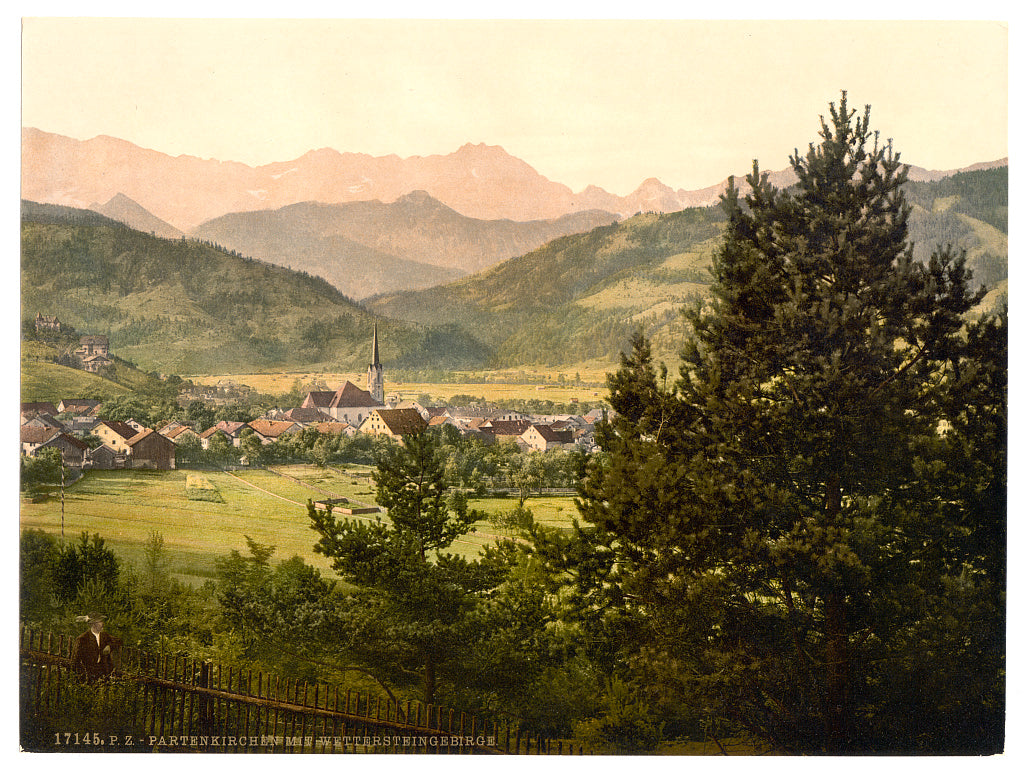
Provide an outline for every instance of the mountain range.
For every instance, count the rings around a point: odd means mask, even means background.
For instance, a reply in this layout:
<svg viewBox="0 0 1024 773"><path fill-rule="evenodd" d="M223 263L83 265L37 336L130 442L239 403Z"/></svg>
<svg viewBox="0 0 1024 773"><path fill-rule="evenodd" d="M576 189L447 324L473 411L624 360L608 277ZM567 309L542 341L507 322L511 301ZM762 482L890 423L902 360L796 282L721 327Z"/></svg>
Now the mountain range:
<svg viewBox="0 0 1024 773"><path fill-rule="evenodd" d="M83 141L27 127L22 129L22 199L87 209L97 202L108 202L120 193L180 232L189 232L204 222L226 214L271 209L311 201L327 204L376 200L388 203L415 191L423 191L464 216L484 220L546 220L589 210L601 210L620 217L648 211L668 212L716 203L726 181L696 191L675 190L653 178L644 181L631 195L619 196L592 185L577 193L560 183L550 180L497 145L466 144L450 154L401 158L395 155L379 157L324 148L308 152L297 159L253 167L238 162L169 155L105 135ZM960 170L933 172L913 167L912 180L934 180ZM771 177L778 186L792 183L789 169Z"/></svg>

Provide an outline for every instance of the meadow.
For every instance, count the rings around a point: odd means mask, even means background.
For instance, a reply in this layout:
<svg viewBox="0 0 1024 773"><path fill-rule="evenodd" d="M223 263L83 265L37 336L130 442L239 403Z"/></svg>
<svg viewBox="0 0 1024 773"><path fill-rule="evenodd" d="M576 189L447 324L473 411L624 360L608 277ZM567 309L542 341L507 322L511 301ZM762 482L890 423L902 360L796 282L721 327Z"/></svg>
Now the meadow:
<svg viewBox="0 0 1024 773"><path fill-rule="evenodd" d="M140 470L90 471L65 491L63 510L58 492L39 502L21 501L21 529L40 529L60 538L62 529L65 541L77 540L82 532L98 533L122 560L141 567L146 543L154 532L162 536L173 577L195 586L215 577L215 559L236 550L247 555L246 537L275 548L274 561L298 556L332 577L328 560L312 551L316 536L309 526L306 501L340 496L362 505L374 506L374 490L370 467L356 466L320 468L312 465L289 465L266 469L248 469L230 472L206 470L144 471ZM552 526L569 527L576 512L571 497L535 497L526 501L537 521ZM451 549L468 558L478 555L482 547L507 534L495 529L486 518L477 523L476 531L461 538ZM189 497L188 476L200 476L219 493L220 502ZM470 507L487 513L510 509L517 503L515 498L470 500ZM374 519L375 515L360 515L353 518Z"/></svg>
<svg viewBox="0 0 1024 773"><path fill-rule="evenodd" d="M385 368L385 395L405 400L415 400L426 393L434 400L446 402L456 395L469 395L494 403L516 400L544 400L566 404L576 400L581 403L594 403L607 400L606 373L615 368L608 362L586 362L570 368L554 369L526 368L514 371L478 371L453 373L453 382L406 382L389 379ZM347 380L361 388L365 386L366 373L288 371L284 372L185 376L192 382L201 385L214 385L223 380L229 380L252 387L261 394L280 395L287 393L298 383L304 391L310 391L314 384L326 385L329 390L337 389ZM573 383L578 372L581 380L579 385ZM566 383L559 383L560 374Z"/></svg>

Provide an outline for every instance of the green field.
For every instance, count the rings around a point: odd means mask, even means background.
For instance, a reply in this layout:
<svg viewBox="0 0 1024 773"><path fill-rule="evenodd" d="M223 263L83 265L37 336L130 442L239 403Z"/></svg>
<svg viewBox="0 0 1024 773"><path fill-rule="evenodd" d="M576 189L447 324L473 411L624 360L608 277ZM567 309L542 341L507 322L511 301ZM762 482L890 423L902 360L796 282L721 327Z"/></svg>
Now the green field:
<svg viewBox="0 0 1024 773"><path fill-rule="evenodd" d="M234 472L177 470L168 472L125 470L87 472L82 479L65 490L63 525L65 540L76 540L81 532L98 533L121 559L141 566L144 545L153 532L162 534L174 577L195 585L215 576L214 560L235 550L247 553L245 537L276 547L275 560L297 555L333 577L326 560L312 551L316 538L309 526L305 501L337 496L368 505L374 505L373 484L368 467L320 468L310 465L288 465L269 470L257 469ZM60 496L56 494L37 504L22 499L20 523L22 529L36 528L60 536L62 521ZM538 522L568 527L576 513L571 497L541 497L526 501ZM477 532L465 536L454 545L452 550L470 558L499 535L485 518L477 524ZM190 499L186 484L189 476L199 474L218 491L222 502ZM487 513L515 506L515 498L472 500L470 506Z"/></svg>

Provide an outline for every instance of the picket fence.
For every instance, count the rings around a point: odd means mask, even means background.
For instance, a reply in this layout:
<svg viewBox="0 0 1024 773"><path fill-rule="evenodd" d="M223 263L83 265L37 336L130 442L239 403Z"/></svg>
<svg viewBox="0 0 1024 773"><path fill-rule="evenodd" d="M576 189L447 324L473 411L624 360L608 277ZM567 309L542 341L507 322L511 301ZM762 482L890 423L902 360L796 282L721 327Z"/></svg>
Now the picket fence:
<svg viewBox="0 0 1024 773"><path fill-rule="evenodd" d="M71 666L72 637L41 633L22 626L19 641L22 747L27 751L78 752L361 753L492 754L583 754L582 745L532 736L511 723L492 723L452 708L354 691L323 683L310 683L175 655L154 654L124 646L114 676L87 686ZM115 708L101 729L64 725L84 699Z"/></svg>

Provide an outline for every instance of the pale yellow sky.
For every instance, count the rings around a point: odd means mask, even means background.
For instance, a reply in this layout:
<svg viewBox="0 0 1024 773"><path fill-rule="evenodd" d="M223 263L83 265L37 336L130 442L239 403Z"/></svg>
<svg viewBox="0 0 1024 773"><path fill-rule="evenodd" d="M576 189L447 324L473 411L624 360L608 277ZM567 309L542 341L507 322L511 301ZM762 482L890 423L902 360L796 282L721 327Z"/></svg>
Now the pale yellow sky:
<svg viewBox="0 0 1024 773"><path fill-rule="evenodd" d="M853 105L872 104L872 126L894 141L906 162L933 169L951 169L1008 155L1007 25L995 22L827 22L537 21L195 20L30 18L23 20L22 124L84 140L103 133L163 152L257 164L289 160L318 147L399 157L450 153L466 142L500 145L547 177L579 190L589 183L623 195L651 176L675 188L697 189L747 171L755 156L767 170L785 167L789 153L815 139L818 118L845 88Z"/></svg>

